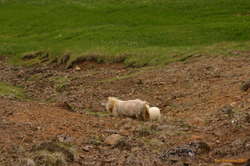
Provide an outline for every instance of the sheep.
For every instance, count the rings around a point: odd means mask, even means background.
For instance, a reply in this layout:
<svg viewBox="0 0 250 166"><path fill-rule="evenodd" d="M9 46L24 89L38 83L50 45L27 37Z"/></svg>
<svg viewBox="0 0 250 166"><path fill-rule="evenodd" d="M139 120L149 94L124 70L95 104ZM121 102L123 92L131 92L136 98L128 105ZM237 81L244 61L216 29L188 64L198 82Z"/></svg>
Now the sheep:
<svg viewBox="0 0 250 166"><path fill-rule="evenodd" d="M155 121L160 121L161 120L161 116L160 109L157 107L150 107L148 106L149 113L150 117L150 120Z"/></svg>
<svg viewBox="0 0 250 166"><path fill-rule="evenodd" d="M150 117L149 112L149 107L147 102L139 99L131 100L124 101L119 99L115 97L108 97L108 101L106 104L106 110L112 113L113 116L118 117L118 116L135 118L141 120L147 121Z"/></svg>

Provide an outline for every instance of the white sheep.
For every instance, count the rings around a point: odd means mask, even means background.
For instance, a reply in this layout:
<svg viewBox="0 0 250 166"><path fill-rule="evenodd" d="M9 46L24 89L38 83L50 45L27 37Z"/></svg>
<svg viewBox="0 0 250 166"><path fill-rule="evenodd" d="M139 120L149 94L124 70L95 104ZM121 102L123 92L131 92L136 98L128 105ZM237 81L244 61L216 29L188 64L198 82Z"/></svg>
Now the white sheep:
<svg viewBox="0 0 250 166"><path fill-rule="evenodd" d="M149 120L150 116L149 115L149 110L148 103L139 99L131 100L124 101L114 97L108 97L108 100L106 104L106 110L112 113L113 116L122 116L134 118L141 120Z"/></svg>
<svg viewBox="0 0 250 166"><path fill-rule="evenodd" d="M150 116L150 120L155 121L155 120L158 121L161 119L161 115L160 110L158 107L150 107L148 106L149 114Z"/></svg>

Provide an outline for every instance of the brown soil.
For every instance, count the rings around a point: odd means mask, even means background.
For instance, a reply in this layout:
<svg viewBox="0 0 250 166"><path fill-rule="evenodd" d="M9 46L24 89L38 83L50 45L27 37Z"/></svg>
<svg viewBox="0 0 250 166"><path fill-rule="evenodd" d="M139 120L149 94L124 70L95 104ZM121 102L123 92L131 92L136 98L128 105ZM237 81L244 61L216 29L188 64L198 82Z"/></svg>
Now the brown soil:
<svg viewBox="0 0 250 166"><path fill-rule="evenodd" d="M242 84L250 79L250 57L200 57L191 59L185 62L177 62L164 67L146 68L127 68L119 64L97 64L93 62L85 62L78 65L79 69L74 68L66 70L59 66L14 67L0 61L0 81L8 82L15 85L24 87L29 99L24 101L19 101L12 97L0 97L0 165L14 165L30 151L31 147L36 144L54 139L58 135L63 134L74 138L74 143L78 145L79 159L70 165L169 165L172 164L159 158L161 154L171 148L184 145L190 142L198 140L207 143L211 149L208 153L197 154L188 161L180 158L179 162L186 162L192 165L214 165L214 159L233 159L250 158L250 91L241 91ZM114 96L124 99L132 99L139 98L161 108L163 118L161 122L144 122L133 119L115 118L106 113L102 105L106 100L108 96ZM123 144L115 147L106 146L103 142L105 138L114 133L122 134L127 138ZM230 106L231 110L223 109ZM181 164L177 162L172 165Z"/></svg>

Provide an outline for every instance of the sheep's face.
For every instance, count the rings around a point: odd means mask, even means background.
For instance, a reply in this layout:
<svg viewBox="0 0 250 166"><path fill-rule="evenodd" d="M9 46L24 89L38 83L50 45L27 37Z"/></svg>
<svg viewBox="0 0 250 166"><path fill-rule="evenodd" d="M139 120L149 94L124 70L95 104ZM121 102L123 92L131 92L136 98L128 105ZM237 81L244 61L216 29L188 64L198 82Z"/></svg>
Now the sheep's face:
<svg viewBox="0 0 250 166"><path fill-rule="evenodd" d="M114 107L117 102L117 99L113 97L109 97L107 102L106 105L106 109L107 111L112 113Z"/></svg>

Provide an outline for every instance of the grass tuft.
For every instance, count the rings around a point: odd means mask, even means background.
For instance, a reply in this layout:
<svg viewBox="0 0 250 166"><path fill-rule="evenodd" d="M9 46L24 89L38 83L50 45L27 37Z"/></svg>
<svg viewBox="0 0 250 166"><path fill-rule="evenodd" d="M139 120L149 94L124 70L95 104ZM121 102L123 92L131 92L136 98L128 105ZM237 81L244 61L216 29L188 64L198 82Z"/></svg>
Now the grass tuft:
<svg viewBox="0 0 250 166"><path fill-rule="evenodd" d="M24 91L22 88L13 86L4 82L0 82L0 96L13 98L22 99L26 98Z"/></svg>

